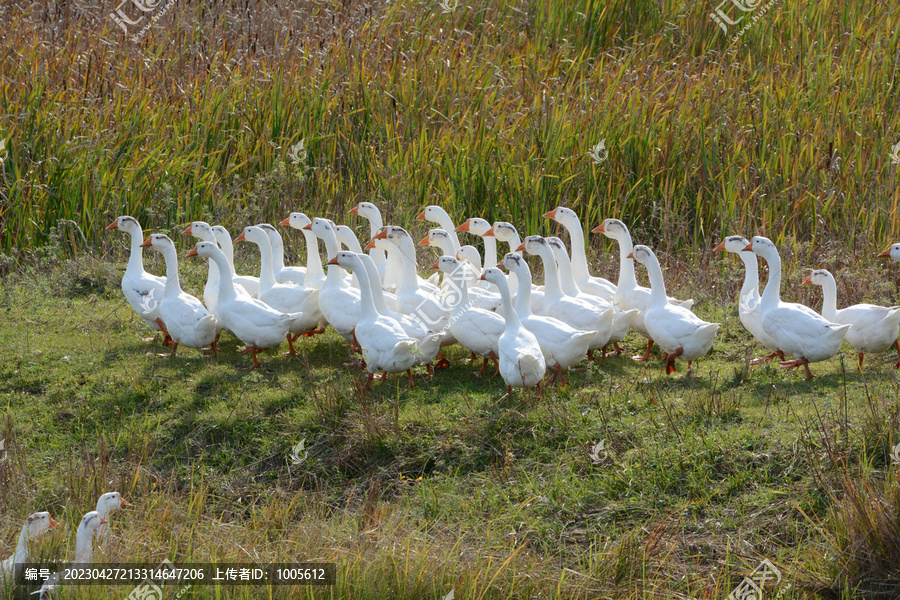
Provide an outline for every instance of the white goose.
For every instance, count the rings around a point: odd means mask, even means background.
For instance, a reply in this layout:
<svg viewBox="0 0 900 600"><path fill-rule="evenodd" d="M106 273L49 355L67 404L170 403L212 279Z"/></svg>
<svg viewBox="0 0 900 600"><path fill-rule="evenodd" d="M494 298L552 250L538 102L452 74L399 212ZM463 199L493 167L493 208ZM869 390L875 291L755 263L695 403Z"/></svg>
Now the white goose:
<svg viewBox="0 0 900 600"><path fill-rule="evenodd" d="M768 355L751 360L749 364L758 364L764 361L777 357L784 361L784 354L778 349L776 341L765 331L761 318L758 269L758 261L755 253L743 250L750 242L741 236L728 236L713 250L717 252L730 252L738 255L745 268L745 277L738 301L739 318L744 326L753 336L760 343L772 352Z"/></svg>
<svg viewBox="0 0 900 600"><path fill-rule="evenodd" d="M634 309L626 311L620 309L599 296L586 293L579 288L573 276L570 259L563 243L559 238L553 237L546 238L557 261L560 287L565 295L578 298L591 303L600 309L613 308L614 316L609 342L614 343L617 353L622 352L617 343L622 340L627 334L633 319L638 311ZM605 358L606 346L602 350Z"/></svg>
<svg viewBox="0 0 900 600"><path fill-rule="evenodd" d="M451 252L444 253L453 257L460 247L460 243L456 232L456 228L449 214L441 207L434 205L428 205L415 219L420 220L437 223L439 227L447 232L453 247Z"/></svg>
<svg viewBox="0 0 900 600"><path fill-rule="evenodd" d="M518 317L524 326L536 336L545 358L546 364L554 368L554 374L550 383L559 378L561 385L568 385L563 372L583 360L596 334L592 331L580 331L553 317L533 314L530 306L531 282L531 274L525 258L518 254L510 253L503 258L503 266L517 275L519 290L516 298L515 309Z"/></svg>
<svg viewBox="0 0 900 600"><path fill-rule="evenodd" d="M614 302L617 286L604 278L591 276L588 267L585 248L585 239L582 225L576 213L568 208L558 206L553 210L546 213L542 217L554 220L563 225L569 234L571 245L571 261L573 276L579 289L586 293L598 296L609 302Z"/></svg>
<svg viewBox="0 0 900 600"><path fill-rule="evenodd" d="M346 247L348 251L358 254L363 254L362 248L358 239L351 229L345 225L337 225L335 229L337 238L339 242L342 246Z"/></svg>
<svg viewBox="0 0 900 600"><path fill-rule="evenodd" d="M16 570L20 569L22 564L28 562L29 554L29 544L31 540L39 537L60 524L52 518L48 512L35 512L27 518L21 530L14 553L8 558L0 563L0 584L4 578L11 579L17 576Z"/></svg>
<svg viewBox="0 0 900 600"><path fill-rule="evenodd" d="M506 276L496 267L484 271L481 277L497 286L501 295L504 311L505 328L498 341L499 359L499 371L507 386L507 397L512 398L512 387L526 387L537 386L540 394L540 383L546 372L546 362L536 336L522 325L512 305Z"/></svg>
<svg viewBox="0 0 900 600"><path fill-rule="evenodd" d="M261 223L256 226L265 232L269 239L272 253L272 265L276 283L286 284L305 285L305 281L306 267L294 266L285 266L284 259L284 242L282 237L275 227L267 223Z"/></svg>
<svg viewBox="0 0 900 600"><path fill-rule="evenodd" d="M449 321L450 332L461 345L484 359L479 375L484 373L489 358L497 360L499 339L506 326L504 319L498 314L473 306L469 296L469 284L465 277L458 277L464 268L460 261L451 256L440 256L430 268L442 271L447 279L454 278L454 284L459 291L458 301L452 306Z"/></svg>
<svg viewBox="0 0 900 600"><path fill-rule="evenodd" d="M121 509L131 506L121 495L119 492L109 492L100 496L95 509L99 515L109 521L111 515ZM108 524L102 524L98 527L96 532L98 541L98 545L102 548L106 543L109 536L109 528Z"/></svg>
<svg viewBox="0 0 900 600"><path fill-rule="evenodd" d="M370 232L369 239L373 238L384 225L380 211L374 204L367 202L362 202L349 211L349 213L363 217L369 222ZM392 288L396 286L396 279L388 281L386 269L387 263L387 257L386 252L382 249L374 248L369 250L370 257L374 260L385 288Z"/></svg>
<svg viewBox="0 0 900 600"><path fill-rule="evenodd" d="M326 321L343 337L348 340L353 340L353 331L360 317L361 303L360 289L349 285L344 278L345 271L334 263L328 262L326 281L320 291L319 298L319 308ZM308 225L303 228L311 231L324 243L329 261L335 257L340 249L333 224L327 220L317 217Z"/></svg>
<svg viewBox="0 0 900 600"><path fill-rule="evenodd" d="M590 350L600 349L608 343L611 337L615 313L611 306L602 309L589 302L576 297L570 297L563 294L559 281L558 267L553 252L545 239L540 236L528 236L518 249L540 256L544 266L545 289L542 314L555 317L580 331L592 331L596 335L589 346Z"/></svg>
<svg viewBox="0 0 900 600"><path fill-rule="evenodd" d="M891 245L884 251L877 255L877 257L882 257L891 258L893 261L900 262L900 243L896 243Z"/></svg>
<svg viewBox="0 0 900 600"><path fill-rule="evenodd" d="M212 229L216 237L216 241L226 259L229 272L234 285L239 286L245 290L248 295L255 298L258 292L259 282L258 278L254 276L237 275L234 266L234 251L232 238L229 232L222 226L213 226Z"/></svg>
<svg viewBox="0 0 900 600"><path fill-rule="evenodd" d="M485 238L493 236L500 241L508 244L510 253L521 254L520 248L522 244L520 237L516 229L511 223L505 222L495 222L491 228L484 235ZM544 290L542 286L537 286L532 284L531 305L532 309L535 313L542 314L544 311ZM514 300L518 290L518 284L515 273L509 273L508 278L508 282Z"/></svg>
<svg viewBox="0 0 900 600"><path fill-rule="evenodd" d="M705 322L685 307L671 304L667 296L661 267L654 253L647 246L637 245L628 256L647 268L651 285L651 298L644 316L644 322L651 336L665 353L665 370L668 375L676 370L674 363L676 357L688 361L688 376L692 373L692 362L709 351L720 324Z"/></svg>
<svg viewBox="0 0 900 600"><path fill-rule="evenodd" d="M355 337L361 349L369 373L366 384L368 388L377 370L392 373L407 372L409 379L409 388L413 389L414 383L411 368L416 362L418 350L416 340L407 335L400 323L391 317L378 312L373 296L367 270L363 262L355 253L342 251L329 260L327 264L342 267L353 271L359 281L361 294L360 314L354 330Z"/></svg>
<svg viewBox="0 0 900 600"><path fill-rule="evenodd" d="M137 220L129 216L120 216L107 226L106 230L119 230L128 233L131 239L130 253L128 263L121 284L121 288L128 303L137 314L152 329L156 331L162 331L165 336L164 344L169 338L164 326L160 327L159 323L160 315L158 309L158 304L165 290L165 278L153 275L144 271L142 250L143 234L142 229Z"/></svg>
<svg viewBox="0 0 900 600"><path fill-rule="evenodd" d="M152 234L141 246L150 247L162 253L166 263L167 277L164 293L159 303L160 324L164 323L173 343L172 351L168 356L175 357L179 343L198 350L210 345L214 356L218 354L216 344L221 329L216 319L197 298L184 292L180 285L176 247L169 237L159 234Z"/></svg>
<svg viewBox="0 0 900 600"><path fill-rule="evenodd" d="M483 268L497 268L498 260L496 241L498 239L494 236L487 236L485 235L492 227L490 223L484 219L473 217L463 222L456 230L458 232L464 231L482 238L484 243L484 260Z"/></svg>
<svg viewBox="0 0 900 600"><path fill-rule="evenodd" d="M222 276L220 280L218 303L219 314L227 329L247 346L241 353L252 355L254 368L261 367L256 352L276 346L287 337L292 322L297 316L278 312L260 300L237 294L231 276ZM211 242L200 242L186 256L202 256L214 261L223 275L230 272L227 258L220 248Z"/></svg>
<svg viewBox="0 0 900 600"><path fill-rule="evenodd" d="M273 255L269 237L264 229L258 226L247 226L235 241L251 241L259 247L261 259L260 281L258 298L279 312L288 313L301 313L292 321L287 338L289 345L289 354L295 355L294 341L300 336L314 330L323 317L319 307L319 298L320 290L299 285L276 283L273 265Z"/></svg>
<svg viewBox="0 0 900 600"><path fill-rule="evenodd" d="M305 229L305 226L311 224L311 220L304 213L292 212L289 216L280 222L280 226L289 226L294 229L299 230L303 235L306 243L307 253L306 273L304 279L304 285L311 288L320 289L324 284L326 279L318 249L318 238L311 230Z"/></svg>
<svg viewBox="0 0 900 600"><path fill-rule="evenodd" d="M498 293L489 291L475 286L482 272L480 257L473 246L462 246L454 250L449 233L442 229L431 229L426 237L419 242L419 246L433 246L438 248L442 256L449 256L454 257L461 262L459 272L453 275L452 279L445 274L441 288L442 299L447 303L447 298L451 296L459 296L458 287L454 281L460 277L465 277L469 283L468 295L469 295L474 307L486 310L494 310L500 306L500 297ZM453 306L454 302L449 302L447 306Z"/></svg>
<svg viewBox="0 0 900 600"><path fill-rule="evenodd" d="M900 306L886 307L868 304L857 304L838 310L836 301L837 295L837 287L835 279L829 271L821 269L812 271L803 283L821 286L823 291L822 316L830 322L851 325L844 339L858 352L858 370L862 370L864 353L878 353L887 350L892 346L896 348L899 360L893 368L900 369L900 342L897 337L900 332Z"/></svg>
<svg viewBox="0 0 900 600"><path fill-rule="evenodd" d="M75 555L72 568L81 567L90 563L92 559L92 541L95 530L102 524L106 524L107 520L96 511L90 511L84 515L76 533ZM44 583L38 592L40 600L47 600L55 593L59 583L60 573L54 573Z"/></svg>
<svg viewBox="0 0 900 600"><path fill-rule="evenodd" d="M615 303L618 307L624 310L638 309L639 313L632 318L631 326L648 339L648 345L644 355L631 357L637 360L648 360L654 341L644 325L644 315L650 300L650 289L637 285L633 260L627 256L633 251L633 243L627 227L622 221L615 219L606 219L597 227L593 229L591 233L602 233L617 242L619 247L619 260L620 264ZM687 309L692 308L693 300L681 301L668 297L669 302Z"/></svg>
<svg viewBox="0 0 900 600"><path fill-rule="evenodd" d="M805 368L807 380L813 377L808 363L825 360L837 354L850 325L840 325L832 323L808 307L801 304L783 302L780 298L781 272L781 260L775 245L767 238L755 236L745 249L753 252L766 260L769 266L769 277L760 301L761 318L764 329L775 341L777 345L784 353L794 356L795 360L779 363L784 368L795 368L801 366Z"/></svg>

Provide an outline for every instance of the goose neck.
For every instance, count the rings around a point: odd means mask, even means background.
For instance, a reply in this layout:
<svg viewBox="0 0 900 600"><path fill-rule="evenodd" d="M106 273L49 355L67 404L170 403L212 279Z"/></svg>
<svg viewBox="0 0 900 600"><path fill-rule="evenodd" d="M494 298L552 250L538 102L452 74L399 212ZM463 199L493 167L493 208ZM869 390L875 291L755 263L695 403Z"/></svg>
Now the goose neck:
<svg viewBox="0 0 900 600"><path fill-rule="evenodd" d="M173 244L166 243L161 249L166 265L166 270L167 276L165 286L165 296L174 296L180 294L182 290L180 284L178 269L177 253Z"/></svg>
<svg viewBox="0 0 900 600"><path fill-rule="evenodd" d="M139 274L144 272L143 261L143 247L140 245L144 242L142 230L138 229L129 232L131 239L131 245L128 263L125 271L130 274Z"/></svg>
<svg viewBox="0 0 900 600"><path fill-rule="evenodd" d="M589 272L586 258L585 243L583 231L580 222L573 223L567 222L563 223L569 233L571 246L571 271L575 280L581 280L589 278Z"/></svg>
<svg viewBox="0 0 900 600"><path fill-rule="evenodd" d="M632 289L636 287L636 280L634 263L634 259L626 257L633 251L633 244L630 235L627 234L623 236L615 238L619 245L619 259L620 265L619 274L618 287L624 289Z"/></svg>
<svg viewBox="0 0 900 600"><path fill-rule="evenodd" d="M526 264L522 263L521 266L516 268L518 290L515 301L515 310L518 314L519 318L524 319L532 316L531 303L531 294L532 280L530 270Z"/></svg>
<svg viewBox="0 0 900 600"><path fill-rule="evenodd" d="M210 256L210 265L216 264L220 273L219 282L219 302L235 299L236 293L233 282L233 278L234 274L229 265L225 255L220 249Z"/></svg>
<svg viewBox="0 0 900 600"><path fill-rule="evenodd" d="M823 297L822 316L831 321L833 321L837 311L837 297L836 282L828 277L822 285Z"/></svg>
<svg viewBox="0 0 900 600"><path fill-rule="evenodd" d="M260 251L260 277L259 281L260 289L267 290L274 286L276 282L274 273L273 254L273 250L267 236L264 232L258 241L254 240Z"/></svg>
<svg viewBox="0 0 900 600"><path fill-rule="evenodd" d="M768 262L769 272L768 279L763 293L761 297L761 303L768 305L772 305L777 304L780 300L780 289L782 272L780 255L776 252L767 252L766 255L760 255Z"/></svg>
<svg viewBox="0 0 900 600"><path fill-rule="evenodd" d="M493 235L488 237L483 237L484 243L484 269L492 268L496 268L498 263L497 260L497 246L496 239Z"/></svg>
<svg viewBox="0 0 900 600"><path fill-rule="evenodd" d="M555 258L551 250L546 246L542 246L539 252L544 268L545 302L552 303L563 296L559 281L559 275Z"/></svg>
<svg viewBox="0 0 900 600"><path fill-rule="evenodd" d="M667 298L665 285L663 275L659 261L655 256L651 256L646 265L651 286L650 297L650 306L657 307L666 305L668 301Z"/></svg>
<svg viewBox="0 0 900 600"><path fill-rule="evenodd" d="M759 294L758 260L755 254L749 251L742 251L737 254L744 266L745 272L745 277L741 292L741 297L745 298L753 294Z"/></svg>
<svg viewBox="0 0 900 600"><path fill-rule="evenodd" d="M318 238L311 232L306 230L302 230L307 247L307 259L306 263L308 277L310 277L310 281L324 277L324 273L318 249Z"/></svg>

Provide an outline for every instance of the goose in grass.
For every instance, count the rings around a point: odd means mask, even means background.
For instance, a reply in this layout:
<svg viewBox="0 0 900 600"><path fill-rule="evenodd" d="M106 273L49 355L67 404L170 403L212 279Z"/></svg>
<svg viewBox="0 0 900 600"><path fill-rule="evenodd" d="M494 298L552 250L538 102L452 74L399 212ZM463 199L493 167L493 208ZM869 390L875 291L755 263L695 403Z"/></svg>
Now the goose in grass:
<svg viewBox="0 0 900 600"><path fill-rule="evenodd" d="M546 362L537 337L521 323L513 307L506 276L496 267L484 271L481 277L497 286L500 292L504 309L505 328L498 341L499 361L499 371L507 387L507 397L512 398L512 387L520 387L524 388L536 386L541 394L540 383L546 372Z"/></svg>
<svg viewBox="0 0 900 600"><path fill-rule="evenodd" d="M52 528L56 527L60 524L52 518L48 512L36 512L29 516L24 523L19 535L15 551L10 557L0 562L0 584L4 578L9 579L15 578L22 564L28 562L30 541L43 535Z"/></svg>
<svg viewBox="0 0 900 600"><path fill-rule="evenodd" d="M272 252L272 267L276 283L284 284L305 285L305 281L306 267L300 266L286 266L284 260L284 242L281 235L273 225L266 223L261 223L256 225L265 232L268 237Z"/></svg>
<svg viewBox="0 0 900 600"><path fill-rule="evenodd" d="M577 298L592 303L599 309L612 308L614 312L613 325L608 343L613 343L617 354L622 351L617 342L623 340L630 328L630 324L638 311L634 309L627 311L620 309L601 297L583 292L578 286L572 273L570 260L563 243L559 238L553 237L546 238L557 261L560 288L565 295ZM606 354L606 345L602 350L604 358Z"/></svg>
<svg viewBox="0 0 900 600"><path fill-rule="evenodd" d="M92 543L94 532L102 525L107 523L107 519L95 511L90 511L84 515L76 532L75 554L72 568L81 567L92 562ZM57 591L60 577L59 573L54 573L44 583L38 592L40 600L49 600Z"/></svg>
<svg viewBox="0 0 900 600"><path fill-rule="evenodd" d="M761 319L765 332L774 339L778 347L786 354L794 356L794 360L781 362L780 366L791 369L803 366L808 380L813 378L808 364L828 359L839 352L844 338L851 326L832 323L808 307L801 304L783 302L780 297L780 291L782 270L780 256L776 247L770 240L756 235L745 248L767 261L769 268L769 278L760 300Z"/></svg>
<svg viewBox="0 0 900 600"><path fill-rule="evenodd" d="M585 249L584 229L576 213L568 208L559 206L544 214L544 218L551 219L563 225L569 234L571 245L571 259L572 273L577 285L583 292L598 296L609 302L614 302L617 288L615 284L601 277L590 276Z"/></svg>
<svg viewBox="0 0 900 600"><path fill-rule="evenodd" d="M131 506L121 495L118 491L104 493L99 498L95 509L98 514L107 520L107 523L99 525L96 532L98 544L101 548L106 545L109 535L109 529L108 522L112 514L123 508Z"/></svg>
<svg viewBox="0 0 900 600"><path fill-rule="evenodd" d="M891 258L893 261L900 262L900 243L897 243L890 246L881 253L876 256L881 257Z"/></svg>
<svg viewBox="0 0 900 600"><path fill-rule="evenodd" d="M360 289L349 284L344 276L346 272L335 263L328 262L326 281L319 293L319 308L326 321L345 339L352 341L353 337L353 331L359 319L361 307L361 293ZM336 234L334 224L328 220L318 217L313 219L311 224L305 226L304 229L311 231L324 243L329 261L335 257L340 250L340 246Z"/></svg>
<svg viewBox="0 0 900 600"><path fill-rule="evenodd" d="M292 320L287 339L289 343L289 355L297 354L293 344L297 338L314 330L323 318L319 305L319 295L321 290L294 284L276 283L273 262L273 254L269 237L263 228L256 226L247 226L235 241L249 241L257 245L260 251L261 261L260 281L258 298L276 310L285 313L298 313L298 317Z"/></svg>
<svg viewBox="0 0 900 600"><path fill-rule="evenodd" d="M176 247L169 237L161 234L152 234L141 246L150 247L162 253L165 259L167 273L165 289L159 304L160 326L164 323L173 343L171 352L168 356L175 357L179 344L198 349L210 346L214 355L218 354L216 345L221 329L217 320L198 298L184 292L180 285Z"/></svg>
<svg viewBox="0 0 900 600"><path fill-rule="evenodd" d="M228 231L222 226L213 226L212 229L216 237L216 241L222 252L226 258L228 270L231 275L231 279L234 285L244 289L249 296L255 298L258 293L259 281L257 276L237 275L234 266L234 250L232 237Z"/></svg>
<svg viewBox="0 0 900 600"><path fill-rule="evenodd" d="M487 220L480 218L474 217L465 221L456 228L456 232L467 232L482 238L484 243L484 253L483 268L494 268L498 266L497 239L494 235L486 236L486 233L493 227Z"/></svg>
<svg viewBox="0 0 900 600"><path fill-rule="evenodd" d="M650 248L638 244L628 256L647 268L651 285L651 297L644 316L644 321L650 335L665 353L665 370L668 375L676 370L674 361L679 358L688 362L688 375L692 374L692 362L707 353L711 349L715 335L721 324L705 322L687 308L669 302L666 292L662 271L658 260Z"/></svg>
<svg viewBox="0 0 900 600"><path fill-rule="evenodd" d="M900 306L886 307L868 304L857 304L837 310L837 285L833 276L828 270L821 269L812 271L803 283L821 286L823 294L822 316L830 322L851 325L844 338L858 353L858 368L861 372L865 353L881 353L895 346L898 356L898 361L893 367L900 370L900 342L897 337L900 333Z"/></svg>
<svg viewBox="0 0 900 600"><path fill-rule="evenodd" d="M128 303L139 317L153 330L160 331L165 335L164 344L170 339L164 325L160 326L160 315L157 307L165 290L166 278L153 275L144 271L143 260L143 231L137 220L129 216L120 216L107 226L106 230L120 230L130 235L130 253L128 263L121 284L121 288ZM152 341L152 337L144 341Z"/></svg>
<svg viewBox="0 0 900 600"><path fill-rule="evenodd" d="M650 301L650 289L637 284L635 273L634 262L629 256L634 248L631 236L627 227L622 221L615 219L606 219L597 227L593 229L591 233L602 233L618 243L620 265L615 300L615 305L624 310L636 309L639 311L632 320L631 326L649 340L644 355L631 357L637 360L648 360L654 341L644 325L644 317L646 309ZM693 300L680 301L673 298L667 298L670 303L689 309L693 306Z"/></svg>
<svg viewBox="0 0 900 600"><path fill-rule="evenodd" d="M358 279L361 293L360 312L354 331L355 337L361 348L368 372L366 384L368 388L376 372L396 373L407 372L409 379L409 389L414 388L414 382L411 369L417 361L418 346L415 339L407 335L401 324L390 316L379 313L374 300L367 270L363 262L355 253L340 251L326 264L351 270Z"/></svg>
<svg viewBox="0 0 900 600"><path fill-rule="evenodd" d="M450 244L452 244L452 251L445 252L446 255L454 256L461 246L456 231L456 227L448 213L441 207L434 205L429 205L423 209L419 215L415 219L435 223L448 234Z"/></svg>
<svg viewBox="0 0 900 600"><path fill-rule="evenodd" d="M516 229L511 223L505 222L495 222L490 229L483 235L487 238L493 236L499 241L508 244L510 253L521 254L520 248L522 244L521 239ZM533 285L532 286L531 302L532 310L536 313L542 313L544 310L544 289L540 286ZM510 273L508 277L508 283L514 300L518 290L518 282L514 273Z"/></svg>
<svg viewBox="0 0 900 600"><path fill-rule="evenodd" d="M369 239L374 238L384 225L381 213L377 206L369 202L361 202L348 212L350 214L357 215L364 218L368 221L370 230ZM368 251L369 255L375 263L383 283L384 289L391 289L396 286L396 279L388 280L388 274L386 270L387 264L387 256L384 249L373 248Z"/></svg>
<svg viewBox="0 0 900 600"><path fill-rule="evenodd" d="M563 372L584 360L595 335L594 331L581 331L554 317L532 314L529 296L531 292L531 274L526 259L519 254L508 253L503 260L503 266L517 275L519 289L515 303L515 310L521 323L536 336L548 367L555 371L549 383L559 380L561 385L568 385Z"/></svg>
<svg viewBox="0 0 900 600"><path fill-rule="evenodd" d="M252 355L254 369L261 366L257 356L258 351L278 346L288 335L292 322L298 316L279 312L260 300L236 293L232 277L223 275L220 279L218 306L219 313L226 326L246 347L241 353ZM218 246L210 242L199 242L186 256L202 256L216 262L221 274L231 273L225 254Z"/></svg>
<svg viewBox="0 0 900 600"><path fill-rule="evenodd" d="M713 250L717 252L728 252L736 254L743 263L745 270L745 277L738 301L739 318L744 326L753 336L760 343L772 352L768 355L752 359L749 364L757 364L776 357L783 361L785 358L783 353L778 349L776 341L766 332L763 326L761 317L758 268L758 261L756 255L752 252L744 250L750 242L741 236L728 236Z"/></svg>

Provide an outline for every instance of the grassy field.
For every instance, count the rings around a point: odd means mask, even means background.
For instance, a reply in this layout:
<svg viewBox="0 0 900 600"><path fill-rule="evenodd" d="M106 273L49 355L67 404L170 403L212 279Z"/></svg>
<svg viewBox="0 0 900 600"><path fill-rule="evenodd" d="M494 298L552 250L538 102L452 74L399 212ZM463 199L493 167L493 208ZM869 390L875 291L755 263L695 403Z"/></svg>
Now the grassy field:
<svg viewBox="0 0 900 600"><path fill-rule="evenodd" d="M115 515L108 561L245 562L328 560L338 563L338 585L324 589L190 588L184 597L440 598L524 598L723 599L766 557L783 573L764 597L897 598L900 592L900 470L890 455L900 439L900 379L889 354L869 357L861 374L850 351L813 367L817 379L747 362L761 351L739 325L735 302L742 275L735 258L710 255L723 234L768 234L780 247L785 263L785 298L819 306L818 290L798 287L806 267L825 267L836 273L842 302L900 303L899 265L871 257L900 236L900 188L890 151L900 140L900 11L893 2L778 2L734 42L709 17L717 5L664 0L486 1L480 4L423 2L209 2L177 0L140 43L134 43L106 16L116 7L90 0L39 3L0 1L0 377L0 559L11 554L24 517L46 509L64 525L33 546L41 559L72 556L75 525L102 492L115 488L136 506ZM303 342L299 358L265 353L256 371L227 336L216 360L187 349L167 360L120 296L125 241L102 230L118 214L135 215L148 231L176 234L194 217L230 227L281 220L292 209L364 228L345 212L361 199L381 205L388 221L425 234L412 218L426 203L442 204L453 216L511 220L523 233L559 233L539 216L557 205L571 206L591 227L607 216L620 218L661 256L672 295L695 298L698 315L724 325L696 377L664 376L658 361L640 364L621 356L590 364L539 400L529 393L505 400L500 379L475 377L462 349L450 351L453 365L409 391L394 377L363 398L343 340L331 332ZM592 270L614 279L614 250L603 236L589 236ZM126 598L130 588L81 588L65 598ZM185 286L198 295L206 267L200 261L183 263ZM256 269L254 253L239 244L238 261L245 273ZM586 154L603 139L609 154L598 164ZM291 450L303 440L307 458L294 465ZM289 150L302 139L308 152L295 163ZM147 267L162 273L158 254L150 252ZM633 335L626 343L634 354L644 341Z"/></svg>

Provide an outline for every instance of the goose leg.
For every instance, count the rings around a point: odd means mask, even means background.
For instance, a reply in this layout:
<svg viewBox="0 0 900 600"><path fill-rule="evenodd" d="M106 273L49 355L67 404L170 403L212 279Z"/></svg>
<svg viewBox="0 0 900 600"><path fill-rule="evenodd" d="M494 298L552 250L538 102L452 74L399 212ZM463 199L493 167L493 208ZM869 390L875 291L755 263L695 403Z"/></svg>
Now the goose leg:
<svg viewBox="0 0 900 600"><path fill-rule="evenodd" d="M257 355L257 351L262 349L257 346L248 346L242 350L240 354L251 354L253 359L253 368L260 368L261 364L258 359Z"/></svg>
<svg viewBox="0 0 900 600"><path fill-rule="evenodd" d="M688 367L687 376L692 376L692 361L688 361Z"/></svg>
<svg viewBox="0 0 900 600"><path fill-rule="evenodd" d="M470 358L470 362L472 362L476 361L478 357L474 351L472 351L471 354Z"/></svg>
<svg viewBox="0 0 900 600"><path fill-rule="evenodd" d="M178 345L178 343L173 342L172 345L172 349L171 353L167 353L159 354L159 356L164 357L174 357L176 356L176 352Z"/></svg>
<svg viewBox="0 0 900 600"><path fill-rule="evenodd" d="M477 373L478 376L483 376L486 370L489 360L486 356L485 358L484 356L482 365L480 369Z"/></svg>
<svg viewBox="0 0 900 600"><path fill-rule="evenodd" d="M614 342L613 344L615 351L615 355L619 355L624 352L624 349L617 343L619 342Z"/></svg>
<svg viewBox="0 0 900 600"><path fill-rule="evenodd" d="M351 352L362 353L362 349L357 340L355 333L355 329L352 331Z"/></svg>
<svg viewBox="0 0 900 600"><path fill-rule="evenodd" d="M324 333L326 331L325 327L320 327L315 329L314 329L302 334L305 337L312 337L316 335Z"/></svg>
<svg viewBox="0 0 900 600"><path fill-rule="evenodd" d="M426 367L427 373L429 377L433 377L434 373L433 367L431 362L430 362L426 364Z"/></svg>
<svg viewBox="0 0 900 600"><path fill-rule="evenodd" d="M896 340L895 339L894 345L897 351L898 355L898 361L893 368L896 369L900 369L900 339Z"/></svg>
<svg viewBox="0 0 900 600"><path fill-rule="evenodd" d="M537 385L536 385L538 393L538 400L542 399L543 390L542 387L541 381L538 381Z"/></svg>
<svg viewBox="0 0 900 600"><path fill-rule="evenodd" d="M491 351L488 356L494 361L495 365L495 371L494 376L498 376L500 373L498 356L497 358L496 354L492 351Z"/></svg>
<svg viewBox="0 0 900 600"><path fill-rule="evenodd" d="M593 354L593 350L591 349L589 349L586 356L587 356L587 360L592 361L596 360L596 359Z"/></svg>
<svg viewBox="0 0 900 600"><path fill-rule="evenodd" d="M666 354L665 359L665 373L670 374L677 371L675 364L675 359L683 353L683 348L679 347L676 351L672 353Z"/></svg>
<svg viewBox="0 0 900 600"><path fill-rule="evenodd" d="M861 373L862 369L864 357L864 353L860 352L858 354L858 369Z"/></svg>
<svg viewBox="0 0 900 600"><path fill-rule="evenodd" d="M439 369L437 368L442 368L449 367L450 363L446 356L444 355L442 351L439 351L437 355L438 362L436 363L434 368Z"/></svg>
<svg viewBox="0 0 900 600"><path fill-rule="evenodd" d="M809 363L808 359L802 357L791 361L784 361L779 363L779 366L786 369L793 369L802 366L805 368L806 374L806 379L808 380L814 378L809 367Z"/></svg>
<svg viewBox="0 0 900 600"><path fill-rule="evenodd" d="M213 357L218 356L218 353L217 344L221 334L221 332L217 333L215 338L211 344L212 355L215 356Z"/></svg>
<svg viewBox="0 0 900 600"><path fill-rule="evenodd" d="M374 378L374 373L368 373L364 387L364 390L371 390L371 382Z"/></svg>
<svg viewBox="0 0 900 600"><path fill-rule="evenodd" d="M512 386L508 385L507 388L507 398L510 399L512 398Z"/></svg>
<svg viewBox="0 0 900 600"><path fill-rule="evenodd" d="M414 382L412 373L410 368L409 370L408 368L407 372L409 379L409 388L411 391L414 387Z"/></svg>
<svg viewBox="0 0 900 600"><path fill-rule="evenodd" d="M290 355L296 355L297 353L294 347L294 341L296 338L292 334L288 333L287 338L287 340L289 344L289 350L287 354Z"/></svg>
<svg viewBox="0 0 900 600"><path fill-rule="evenodd" d="M563 374L561 366L557 363L554 367L555 372L554 377L559 380L560 384L567 387L568 383Z"/></svg>
<svg viewBox="0 0 900 600"><path fill-rule="evenodd" d="M650 356L652 347L654 346L654 341L649 338L647 347L645 352L643 356L636 356L638 355L632 357L633 360L642 361L648 360Z"/></svg>
<svg viewBox="0 0 900 600"><path fill-rule="evenodd" d="M160 330L164 335L164 338L162 343L164 346L173 343L172 339L162 319L158 317L154 322L159 326Z"/></svg>
<svg viewBox="0 0 900 600"><path fill-rule="evenodd" d="M785 357L782 351L778 350L767 355L760 357L755 358L749 362L752 365L757 365L777 357L780 361L784 361Z"/></svg>

